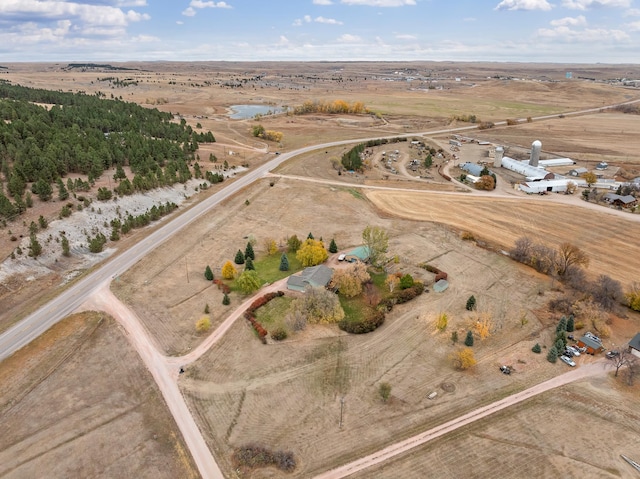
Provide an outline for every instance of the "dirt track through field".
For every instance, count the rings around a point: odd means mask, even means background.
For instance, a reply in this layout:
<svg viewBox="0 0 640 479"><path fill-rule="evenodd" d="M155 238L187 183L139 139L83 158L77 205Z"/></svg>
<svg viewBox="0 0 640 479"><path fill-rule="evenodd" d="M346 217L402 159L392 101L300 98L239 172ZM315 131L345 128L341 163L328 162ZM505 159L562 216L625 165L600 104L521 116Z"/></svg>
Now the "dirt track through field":
<svg viewBox="0 0 640 479"><path fill-rule="evenodd" d="M575 381L598 375L602 375L606 373L610 364L603 359L593 363L582 366L525 390L470 412L436 427L412 437L389 446L377 452L350 463L316 476L315 479L337 479L345 477L380 463L430 441L499 411L531 398L539 394Z"/></svg>

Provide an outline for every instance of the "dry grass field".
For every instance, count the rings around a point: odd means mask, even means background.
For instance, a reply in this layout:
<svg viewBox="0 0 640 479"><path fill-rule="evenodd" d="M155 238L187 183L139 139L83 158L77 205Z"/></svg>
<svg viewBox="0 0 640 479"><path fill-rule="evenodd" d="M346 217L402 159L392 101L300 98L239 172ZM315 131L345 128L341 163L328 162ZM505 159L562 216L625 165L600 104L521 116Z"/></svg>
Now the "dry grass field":
<svg viewBox="0 0 640 479"><path fill-rule="evenodd" d="M503 196L455 195L462 190L436 175L420 180L401 175L390 176L379 165L361 175L339 175L330 166L348 147L312 152L292 160L216 208L113 281L112 291L135 311L163 353L182 356L203 341L194 326L208 304L214 329L245 297L232 292L230 306L222 306L222 293L202 276L208 264L219 278L221 266L254 236L258 259L265 254L265 240L273 239L283 248L288 236L334 238L342 251L360 245L363 227L376 224L390 233L389 254L399 256L395 268L431 283L434 276L416 265L427 261L449 273L451 287L443 294L431 292L393 310L380 330L363 336L347 335L334 326L313 326L282 343L262 345L244 320L239 320L221 341L180 376L180 386L213 453L228 477L235 477L230 459L233 448L253 442L295 453L299 465L291 477L310 477L558 374L568 368L531 353L533 343L550 344L556 318L547 311L547 301L564 293L557 284L499 253L523 235L552 246L569 240L590 255L589 274L606 274L626 285L638 280L640 262L635 244L640 225L599 206L584 208L576 196L556 203L549 197ZM70 70L64 65L11 65L0 77L29 86L88 92L104 91L127 100L179 114L191 125L212 130L218 142L199 151L203 164L211 153L233 165L255 166L272 157L271 153L329 141L405 134L465 125L451 116L473 114L482 120L496 121L592 108L640 97L640 92L603 81L611 78L640 77L638 66L570 66L575 76L594 77L596 81L562 81L565 69L554 65L414 63L405 64L363 63L309 64L301 76L299 64L160 63L124 65L129 71ZM149 376L111 319L91 317L65 322L0 367L2 425L8 427L0 453L7 477L19 477L47 467L57 476L118 475L122 476L187 477L195 471ZM632 477L617 458L627 444L638 444L639 432L634 424L638 393L609 378L565 387L455 433L359 476L369 477L489 477L521 477L523 473L539 477L560 473L584 477ZM523 154L534 139L541 139L545 154L573 157L582 167L604 159L633 175L640 167L637 159L639 116L607 112L469 132L469 136L502 144ZM313 99L361 101L378 115L284 115L229 121L226 108L234 104L297 105ZM493 316L492 336L474 346L478 367L465 373L453 370L451 333L456 330L462 339L474 320L463 306L472 293L478 300L480 311ZM36 282L15 277L0 300L19 315L61 285L64 265ZM613 318L611 344L620 344L640 330L639 316L627 312L628 319ZM255 124L285 133L282 144L268 144L250 135ZM102 447L109 452L101 462L80 462L78 450ZM45 411L55 400L61 419L52 423L49 415L33 420L32 411ZM433 321L440 311L451 315L447 331L437 334ZM28 214L57 214L60 204L37 204ZM376 390L381 382L392 384L391 399L383 404ZM105 77L133 78L137 83L117 89ZM250 472L252 478L280 477L277 470ZM351 185L418 189L412 192L358 188ZM427 140L448 150L448 135ZM416 71L429 73L429 80L407 81ZM461 240L460 231L470 231L481 243ZM124 247L146 233L143 229L119 244ZM514 367L510 377L497 371L501 363ZM406 144L397 147L406 160L413 155ZM12 250L4 239L0 247L5 257ZM592 455L593 449L605 441L609 448ZM598 434L578 435L584 425ZM339 425L342 398L344 402L343 425ZM435 401L425 398L437 390ZM14 224L15 233L27 228Z"/></svg>
<svg viewBox="0 0 640 479"><path fill-rule="evenodd" d="M75 315L56 325L31 344L3 362L0 371L0 413L2 428L0 439L0 476L7 478L40 477L60 478L79 477L129 477L152 478L198 477L197 471L153 379L113 319L101 313L90 312Z"/></svg>
<svg viewBox="0 0 640 479"><path fill-rule="evenodd" d="M430 477L448 478L471 477L483 478L496 477L506 478L539 477L621 478L636 478L638 473L619 456L637 456L638 426L637 403L633 400L639 389L622 391L616 389L610 379L598 378L569 385L542 395L412 451L379 467L373 467L351 477L359 479L373 477L384 479L401 477L411 479Z"/></svg>

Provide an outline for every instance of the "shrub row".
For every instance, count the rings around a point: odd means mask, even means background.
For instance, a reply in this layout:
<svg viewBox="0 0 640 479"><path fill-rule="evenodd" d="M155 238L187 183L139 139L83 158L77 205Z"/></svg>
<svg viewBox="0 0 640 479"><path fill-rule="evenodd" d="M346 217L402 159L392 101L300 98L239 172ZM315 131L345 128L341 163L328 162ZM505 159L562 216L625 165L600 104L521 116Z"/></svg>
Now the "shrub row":
<svg viewBox="0 0 640 479"><path fill-rule="evenodd" d="M432 265L424 263L423 263L419 265L419 266L427 271L435 274L436 276L434 281L436 282L440 280L441 279L445 279L445 281L448 277L447 273Z"/></svg>
<svg viewBox="0 0 640 479"><path fill-rule="evenodd" d="M394 293L393 297L395 300L395 304L401 304L409 301L422 294L424 289L424 284L420 282L415 282L413 286L409 288L402 290L398 290Z"/></svg>
<svg viewBox="0 0 640 479"><path fill-rule="evenodd" d="M278 291L276 292L266 293L266 294L254 300L245 313L245 316L247 313L251 314L255 313L256 310L265 305L273 299L277 297L281 297L285 295L283 291Z"/></svg>
<svg viewBox="0 0 640 479"><path fill-rule="evenodd" d="M255 444L251 444L239 448L234 451L232 458L236 468L241 467L254 468L274 466L283 471L288 472L292 472L296 467L296 461L293 453L285 451L272 451L265 447Z"/></svg>
<svg viewBox="0 0 640 479"><path fill-rule="evenodd" d="M354 334L365 334L373 331L382 325L385 319L385 312L381 310L377 310L370 316L360 321L352 321L345 319L341 320L338 324L340 329L346 332Z"/></svg>
<svg viewBox="0 0 640 479"><path fill-rule="evenodd" d="M273 299L284 295L283 291L274 292L268 293L253 301L249 308L244 313L244 317L249 321L263 343L266 344L266 337L268 332L255 317L254 314L257 309L263 306Z"/></svg>

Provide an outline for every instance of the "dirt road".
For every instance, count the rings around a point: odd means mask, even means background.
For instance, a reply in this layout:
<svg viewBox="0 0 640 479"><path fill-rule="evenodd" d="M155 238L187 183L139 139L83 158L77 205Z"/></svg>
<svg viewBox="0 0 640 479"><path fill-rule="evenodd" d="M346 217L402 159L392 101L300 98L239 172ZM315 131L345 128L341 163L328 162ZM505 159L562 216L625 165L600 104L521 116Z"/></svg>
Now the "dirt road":
<svg viewBox="0 0 640 479"><path fill-rule="evenodd" d="M114 296L109 287L109 282L104 282L81 307L82 310L100 310L108 313L115 318L125 330L129 340L136 350L151 373L160 390L171 413L182 434L203 479L224 479L223 475L208 447L177 385L178 369L168 358L162 355L137 316Z"/></svg>
<svg viewBox="0 0 640 479"><path fill-rule="evenodd" d="M578 380L593 376L604 374L610 369L610 363L602 359L593 363L581 366L530 388L488 405L477 409L429 430L407 439L391 445L379 451L352 462L326 472L315 477L315 479L336 479L343 478L396 456L485 417L542 393L569 383Z"/></svg>

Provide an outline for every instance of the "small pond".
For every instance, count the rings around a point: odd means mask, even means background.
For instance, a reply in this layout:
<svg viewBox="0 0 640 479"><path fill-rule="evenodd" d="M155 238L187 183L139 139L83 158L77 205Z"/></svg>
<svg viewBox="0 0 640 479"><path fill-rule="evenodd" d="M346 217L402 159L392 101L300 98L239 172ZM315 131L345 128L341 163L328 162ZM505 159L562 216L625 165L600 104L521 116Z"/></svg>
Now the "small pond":
<svg viewBox="0 0 640 479"><path fill-rule="evenodd" d="M284 112L285 108L266 105L230 105L231 112L228 116L232 119L249 119L254 117L257 115L264 115Z"/></svg>

